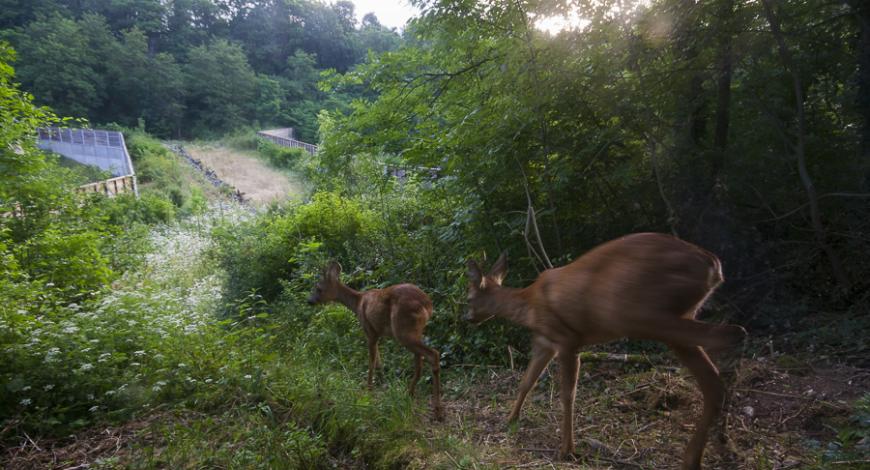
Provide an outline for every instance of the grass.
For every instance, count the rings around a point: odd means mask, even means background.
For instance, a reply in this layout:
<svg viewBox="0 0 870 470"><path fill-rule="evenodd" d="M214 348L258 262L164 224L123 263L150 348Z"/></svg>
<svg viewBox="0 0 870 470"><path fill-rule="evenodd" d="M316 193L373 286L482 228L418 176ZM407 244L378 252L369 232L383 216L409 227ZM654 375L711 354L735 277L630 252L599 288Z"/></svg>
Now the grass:
<svg viewBox="0 0 870 470"><path fill-rule="evenodd" d="M288 170L280 170L269 166L260 159L255 151L234 149L214 144L204 143L186 147L193 157L200 160L208 167L215 171L220 178L241 191L246 199L257 205L266 205L270 203L284 201L288 199L300 199L306 191L298 177Z"/></svg>
<svg viewBox="0 0 870 470"><path fill-rule="evenodd" d="M289 468L358 465L384 467L410 461L419 451L415 439L420 436L418 424L429 410L425 402L413 402L405 393L405 377L387 376L384 387L369 393L362 385L365 364L362 334L351 315L335 307L318 310L289 308L270 314L255 294L236 305L227 318L218 304L220 276L207 252L210 245L207 226L186 223L154 230L151 245L157 249L146 257L141 269L128 273L115 283L113 291L95 305L84 304L57 328L76 333L76 338L43 333L44 342L56 341L65 360L46 363L38 374L25 371L20 374L22 405L20 418L4 422L2 438L8 444L1 458L5 468L60 468L83 461L108 468L198 468L202 467ZM90 409L88 420L57 433L42 423L45 416L63 420L60 414L50 415L42 407L57 403L58 384L48 384L61 368L74 370L74 378L64 385L83 391L73 404L81 409ZM46 344L34 353L40 361L52 344Z"/></svg>

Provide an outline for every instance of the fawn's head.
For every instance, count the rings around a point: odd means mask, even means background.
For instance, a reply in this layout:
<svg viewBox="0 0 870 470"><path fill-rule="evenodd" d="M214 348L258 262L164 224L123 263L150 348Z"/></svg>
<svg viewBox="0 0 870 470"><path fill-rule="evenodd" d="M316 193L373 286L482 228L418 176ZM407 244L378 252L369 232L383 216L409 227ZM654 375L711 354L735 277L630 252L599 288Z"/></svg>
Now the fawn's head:
<svg viewBox="0 0 870 470"><path fill-rule="evenodd" d="M463 319L475 323L480 323L493 317L497 312L493 311L491 297L496 290L500 287L507 272L507 252L503 252L486 275L483 275L478 263L472 259L467 262L467 275L469 282L468 297L467 295L468 309Z"/></svg>
<svg viewBox="0 0 870 470"><path fill-rule="evenodd" d="M331 261L324 269L318 282L316 283L312 292L308 299L308 304L313 305L329 302L335 300L338 295L338 286L340 282L341 265L337 262Z"/></svg>

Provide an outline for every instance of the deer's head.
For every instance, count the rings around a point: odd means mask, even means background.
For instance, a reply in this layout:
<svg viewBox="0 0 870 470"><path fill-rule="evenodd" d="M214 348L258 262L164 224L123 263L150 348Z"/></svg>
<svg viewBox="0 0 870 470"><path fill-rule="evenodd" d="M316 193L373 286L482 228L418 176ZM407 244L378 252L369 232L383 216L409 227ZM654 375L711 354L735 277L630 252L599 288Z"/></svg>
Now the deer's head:
<svg viewBox="0 0 870 470"><path fill-rule="evenodd" d="M467 275L469 282L469 286L467 298L468 306L467 312L463 318L474 323L480 323L493 317L497 313L494 308L495 304L492 300L494 292L499 289L507 272L507 252L505 251L500 256L487 274L483 275L478 263L472 259L467 262Z"/></svg>
<svg viewBox="0 0 870 470"><path fill-rule="evenodd" d="M332 301L337 299L338 293L338 286L340 282L341 265L338 262L332 261L327 264L322 273L321 277L315 285L313 290L308 299L309 305L315 305Z"/></svg>

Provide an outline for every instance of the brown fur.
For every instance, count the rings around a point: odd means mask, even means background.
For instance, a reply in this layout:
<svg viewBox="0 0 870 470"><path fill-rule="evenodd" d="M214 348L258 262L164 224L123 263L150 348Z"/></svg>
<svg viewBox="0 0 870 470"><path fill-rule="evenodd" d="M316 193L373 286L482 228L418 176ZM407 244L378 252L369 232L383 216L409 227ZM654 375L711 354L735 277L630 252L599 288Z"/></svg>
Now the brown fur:
<svg viewBox="0 0 870 470"><path fill-rule="evenodd" d="M658 340L667 344L697 379L704 398L704 411L684 455L683 469L699 469L708 431L719 415L725 396L725 389L717 370L706 354L705 348L722 348L740 341L746 336L742 327L731 325L715 325L694 320L698 310L722 280L721 265L716 256L696 246L667 235L651 233L629 235L600 245L566 266L545 271L528 287L521 289L501 287L507 268L506 257L504 253L484 277L475 261L469 261L469 311L466 319L477 322L496 314L529 328L533 335L533 356L519 388L519 395L508 421L517 421L526 396L552 357L559 356L562 373L561 397L563 408L562 438L559 455L564 458L573 452L573 405L579 366L578 353L582 346L611 341L623 337Z"/></svg>
<svg viewBox="0 0 870 470"><path fill-rule="evenodd" d="M414 355L414 374L409 385L409 392L412 397L421 374L422 362L424 358L429 362L433 376L433 406L435 418L439 420L443 419L443 410L440 399L440 355L437 350L425 345L423 341L423 331L434 309L430 299L423 291L413 284L400 284L381 289L376 289L360 292L350 288L340 282L340 264L332 262L326 268L308 300L310 304L319 304L337 300L355 313L366 335L369 350L368 387L373 387L374 369L381 367L378 342L381 337L393 337Z"/></svg>

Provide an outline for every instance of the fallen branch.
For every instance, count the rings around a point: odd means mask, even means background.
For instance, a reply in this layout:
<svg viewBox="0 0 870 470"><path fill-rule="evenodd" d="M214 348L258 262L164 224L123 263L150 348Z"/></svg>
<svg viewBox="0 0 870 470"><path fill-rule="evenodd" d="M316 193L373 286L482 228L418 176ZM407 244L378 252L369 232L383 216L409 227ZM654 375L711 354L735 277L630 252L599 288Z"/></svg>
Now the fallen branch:
<svg viewBox="0 0 870 470"><path fill-rule="evenodd" d="M579 357L581 361L594 362L618 362L639 364L643 364L652 366L654 365L646 356L638 354L621 354L598 352L581 352Z"/></svg>

